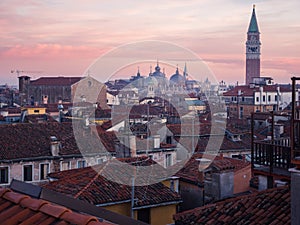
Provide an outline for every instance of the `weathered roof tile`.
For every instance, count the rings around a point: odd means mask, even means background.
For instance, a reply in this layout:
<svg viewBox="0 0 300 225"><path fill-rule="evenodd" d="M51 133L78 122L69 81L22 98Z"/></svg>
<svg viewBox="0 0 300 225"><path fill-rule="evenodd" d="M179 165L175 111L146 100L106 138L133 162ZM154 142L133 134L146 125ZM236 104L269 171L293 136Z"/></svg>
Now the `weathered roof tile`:
<svg viewBox="0 0 300 225"><path fill-rule="evenodd" d="M64 207L57 205L51 203L46 201L32 198L26 195L20 194L0 187L0 216L1 224L19 224L21 223L25 225L37 224L41 224L45 225L49 224L73 224L84 225L88 224L101 225L107 225L110 224L105 222L101 222L96 218L89 215L85 215L74 212Z"/></svg>
<svg viewBox="0 0 300 225"><path fill-rule="evenodd" d="M45 188L63 193L85 201L95 205L103 205L123 201L130 201L131 197L131 186L115 182L105 177L115 175L121 177L126 183L127 175L125 171L120 171L119 165L108 162L101 165L66 171L51 174L48 176L59 179L44 185ZM135 196L137 200L135 202L135 207L145 206L149 205L173 202L180 202L181 199L178 193L172 191L161 183L150 184L152 185L140 186L135 186ZM128 158L126 159L120 159L122 163L129 163L134 166L138 164L140 158ZM151 159L142 157L143 166L148 166L154 163ZM102 168L109 165L110 166L104 178ZM131 180L132 174L127 178Z"/></svg>
<svg viewBox="0 0 300 225"><path fill-rule="evenodd" d="M182 225L195 223L200 224L204 224L209 220L208 224L222 224L226 225L233 224L247 224L251 225L262 224L271 224L282 225L290 223L290 192L288 187L283 187L279 188L276 188L254 193L249 195L241 196L224 200L219 202L201 207L176 214L174 217L176 224ZM275 195L280 197L275 200L273 197Z"/></svg>

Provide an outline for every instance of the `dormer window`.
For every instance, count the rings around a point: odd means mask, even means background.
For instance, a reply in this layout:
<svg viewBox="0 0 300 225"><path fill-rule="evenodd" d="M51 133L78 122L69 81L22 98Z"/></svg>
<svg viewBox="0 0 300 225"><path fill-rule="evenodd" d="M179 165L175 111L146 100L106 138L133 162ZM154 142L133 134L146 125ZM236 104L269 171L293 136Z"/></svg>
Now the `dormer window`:
<svg viewBox="0 0 300 225"><path fill-rule="evenodd" d="M240 140L240 135L236 134L234 135L232 135L231 138L233 141L240 141L241 139Z"/></svg>

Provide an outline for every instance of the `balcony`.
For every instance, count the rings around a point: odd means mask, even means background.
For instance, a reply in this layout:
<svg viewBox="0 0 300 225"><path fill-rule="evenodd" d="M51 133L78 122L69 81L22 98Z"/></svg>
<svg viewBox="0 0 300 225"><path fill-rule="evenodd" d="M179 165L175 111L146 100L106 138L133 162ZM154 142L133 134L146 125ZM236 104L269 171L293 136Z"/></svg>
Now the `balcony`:
<svg viewBox="0 0 300 225"><path fill-rule="evenodd" d="M252 168L258 172L258 171L266 173L286 176L290 177L288 170L291 166L291 155L290 138L282 138L274 140L254 141L252 151Z"/></svg>

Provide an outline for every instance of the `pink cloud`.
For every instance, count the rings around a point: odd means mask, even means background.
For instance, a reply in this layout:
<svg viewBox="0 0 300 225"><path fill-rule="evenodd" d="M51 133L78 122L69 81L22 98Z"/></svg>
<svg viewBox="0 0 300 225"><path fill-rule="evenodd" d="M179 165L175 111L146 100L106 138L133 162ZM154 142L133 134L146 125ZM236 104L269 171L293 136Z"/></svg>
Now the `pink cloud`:
<svg viewBox="0 0 300 225"><path fill-rule="evenodd" d="M68 57L76 59L81 58L90 58L97 57L105 51L94 47L84 46L61 45L59 44L38 44L33 46L26 46L18 45L8 48L3 49L0 53L0 56L3 57L15 59L39 59L64 58Z"/></svg>

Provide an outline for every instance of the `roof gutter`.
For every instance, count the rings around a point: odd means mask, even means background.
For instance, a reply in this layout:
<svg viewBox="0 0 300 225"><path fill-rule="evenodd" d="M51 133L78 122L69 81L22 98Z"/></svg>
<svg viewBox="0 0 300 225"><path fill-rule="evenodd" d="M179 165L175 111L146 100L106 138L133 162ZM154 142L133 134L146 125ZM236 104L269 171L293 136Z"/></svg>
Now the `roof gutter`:
<svg viewBox="0 0 300 225"><path fill-rule="evenodd" d="M146 208L151 208L163 206L170 205L178 204L182 202L182 200L177 200L179 201L173 201L167 202L156 204L141 206L133 207L133 210L145 209Z"/></svg>
<svg viewBox="0 0 300 225"><path fill-rule="evenodd" d="M127 199L129 200L118 201L105 203L95 205L95 206L100 207L102 207L114 205L125 203L131 202L131 199Z"/></svg>
<svg viewBox="0 0 300 225"><path fill-rule="evenodd" d="M78 158L86 156L88 155L77 154L71 154L73 155L68 155L50 156L44 156L32 157L20 158L12 159L0 160L0 163L10 163L24 161L28 161L45 160L51 160L63 158ZM96 153L92 154L89 154L88 156L100 155L98 154L100 153Z"/></svg>

